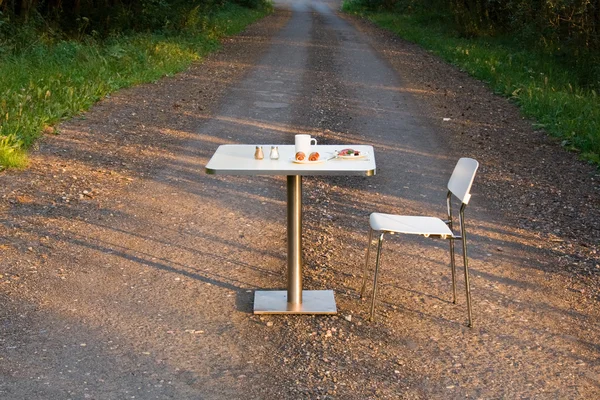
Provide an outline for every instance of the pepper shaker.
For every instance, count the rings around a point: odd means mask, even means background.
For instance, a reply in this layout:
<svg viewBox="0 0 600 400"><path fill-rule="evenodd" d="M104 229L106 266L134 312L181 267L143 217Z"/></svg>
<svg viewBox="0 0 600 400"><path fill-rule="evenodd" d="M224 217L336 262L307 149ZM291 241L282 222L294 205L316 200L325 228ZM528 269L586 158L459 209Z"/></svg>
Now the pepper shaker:
<svg viewBox="0 0 600 400"><path fill-rule="evenodd" d="M277 146L271 146L270 157L270 158L275 160L279 159L279 155L278 148Z"/></svg>
<svg viewBox="0 0 600 400"><path fill-rule="evenodd" d="M262 160L264 158L264 154L263 151L262 146L256 146L255 155L254 153L254 158L258 160Z"/></svg>

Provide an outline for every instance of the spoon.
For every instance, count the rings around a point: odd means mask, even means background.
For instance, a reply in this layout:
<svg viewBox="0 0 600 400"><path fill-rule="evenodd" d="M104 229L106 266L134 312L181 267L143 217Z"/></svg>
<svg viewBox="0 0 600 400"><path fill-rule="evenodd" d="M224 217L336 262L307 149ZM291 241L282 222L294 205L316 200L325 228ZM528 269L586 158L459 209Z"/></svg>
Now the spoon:
<svg viewBox="0 0 600 400"><path fill-rule="evenodd" d="M334 151L334 152L333 156L327 159L327 161L337 158L339 155L339 151L335 150Z"/></svg>

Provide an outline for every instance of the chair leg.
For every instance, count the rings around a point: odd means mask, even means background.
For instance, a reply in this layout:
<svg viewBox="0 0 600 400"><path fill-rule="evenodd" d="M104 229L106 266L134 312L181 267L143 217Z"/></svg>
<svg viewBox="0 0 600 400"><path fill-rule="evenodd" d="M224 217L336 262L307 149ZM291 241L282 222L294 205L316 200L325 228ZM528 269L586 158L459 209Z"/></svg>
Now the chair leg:
<svg viewBox="0 0 600 400"><path fill-rule="evenodd" d="M378 275L380 264L380 258L384 235L385 232L381 232L378 242L378 245L376 259L375 273L374 276L373 289L371 305L370 317L370 321L374 321L374 311L376 298L377 288Z"/></svg>
<svg viewBox="0 0 600 400"><path fill-rule="evenodd" d="M366 253L366 258L365 265L363 269L363 280L360 295L361 299L364 299L364 295L366 287L368 266L370 255L370 251L372 240L373 233L373 229L371 228L370 228L368 237L368 241Z"/></svg>
<svg viewBox="0 0 600 400"><path fill-rule="evenodd" d="M463 231L462 237L463 253L464 263L464 267L465 283L467 303L469 327L473 327L472 313L471 300L470 286L469 279L468 262L467 249L465 233Z"/></svg>
<svg viewBox="0 0 600 400"><path fill-rule="evenodd" d="M450 258L451 268L452 282L453 300L453 304L456 304L456 270L455 257L454 238L451 237L449 241L450 247Z"/></svg>

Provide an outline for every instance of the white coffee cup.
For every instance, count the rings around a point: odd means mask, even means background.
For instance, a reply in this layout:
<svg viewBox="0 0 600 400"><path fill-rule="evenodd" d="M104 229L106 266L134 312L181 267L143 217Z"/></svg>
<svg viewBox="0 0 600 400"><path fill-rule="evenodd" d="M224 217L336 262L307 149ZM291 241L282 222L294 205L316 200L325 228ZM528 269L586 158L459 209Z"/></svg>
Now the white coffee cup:
<svg viewBox="0 0 600 400"><path fill-rule="evenodd" d="M312 145L316 145L318 141L314 138L311 138L311 136L307 134L296 134L295 137L295 151L296 153L300 152L304 153L307 158L310 154Z"/></svg>

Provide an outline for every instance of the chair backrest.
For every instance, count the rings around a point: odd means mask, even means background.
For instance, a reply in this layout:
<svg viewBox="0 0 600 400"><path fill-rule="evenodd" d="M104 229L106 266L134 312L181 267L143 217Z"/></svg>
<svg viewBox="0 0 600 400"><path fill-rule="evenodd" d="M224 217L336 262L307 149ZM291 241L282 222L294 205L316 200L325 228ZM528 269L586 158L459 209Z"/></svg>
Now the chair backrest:
<svg viewBox="0 0 600 400"><path fill-rule="evenodd" d="M468 204L471 196L469 193L477 170L479 165L477 161L471 158L460 158L457 163L451 176L448 183L448 190L464 204Z"/></svg>

